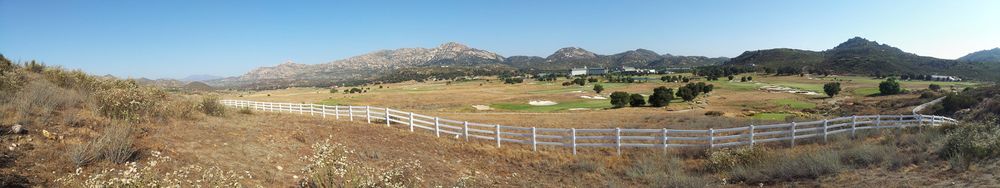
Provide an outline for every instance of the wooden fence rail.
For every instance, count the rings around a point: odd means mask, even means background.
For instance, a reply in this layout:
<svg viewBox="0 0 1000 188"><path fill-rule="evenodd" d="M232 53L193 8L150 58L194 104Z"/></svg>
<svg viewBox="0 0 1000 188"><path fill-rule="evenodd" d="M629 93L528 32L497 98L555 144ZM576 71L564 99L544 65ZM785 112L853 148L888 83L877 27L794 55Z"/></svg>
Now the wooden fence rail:
<svg viewBox="0 0 1000 188"><path fill-rule="evenodd" d="M461 137L468 141L475 139L494 141L498 148L504 143L516 143L530 145L536 152L539 146L568 147L576 154L578 148L593 147L604 147L615 148L619 155L622 148L663 148L699 147L710 148L729 147L746 145L751 147L763 143L786 141L793 147L797 141L809 139L826 143L831 135L848 134L853 138L857 136L859 130L901 129L911 127L936 126L946 124L958 124L957 120L948 117L918 114L906 115L871 115L840 117L815 121L764 125L750 125L741 127L701 130L669 129L624 129L620 128L596 129L522 127L478 123L440 118L387 108L367 106L333 106L312 104L279 103L238 100L220 100L223 105L239 108L246 108L259 111L296 113L305 115L326 117L331 116L336 119L344 118L350 121L364 120L368 123L405 126L412 132L429 132L438 137L445 136Z"/></svg>

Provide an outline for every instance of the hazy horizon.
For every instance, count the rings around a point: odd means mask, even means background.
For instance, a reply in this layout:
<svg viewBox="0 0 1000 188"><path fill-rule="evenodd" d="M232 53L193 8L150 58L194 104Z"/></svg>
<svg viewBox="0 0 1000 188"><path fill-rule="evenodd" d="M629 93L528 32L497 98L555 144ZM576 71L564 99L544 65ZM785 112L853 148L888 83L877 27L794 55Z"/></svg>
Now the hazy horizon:
<svg viewBox="0 0 1000 188"><path fill-rule="evenodd" d="M0 0L0 47L0 53L14 60L35 60L101 75L108 74L122 77L181 78L191 75L237 76L256 67L277 65L288 60L305 64L324 63L378 50L416 47L431 48L446 42L457 42L505 56L526 55L545 57L560 48L574 46L605 55L641 48L663 54L734 57L745 51L775 48L793 48L819 51L831 48L852 37L858 36L897 47L905 51L931 57L954 59L972 52L1000 47L1000 26L993 23L1000 19L1000 1L905 2L873 1L801 2L796 1L708 2L615 2L583 3L571 1L464 2L460 1L414 2L295 2L211 2L189 1L152 2L106 1L69 1L60 3Z"/></svg>

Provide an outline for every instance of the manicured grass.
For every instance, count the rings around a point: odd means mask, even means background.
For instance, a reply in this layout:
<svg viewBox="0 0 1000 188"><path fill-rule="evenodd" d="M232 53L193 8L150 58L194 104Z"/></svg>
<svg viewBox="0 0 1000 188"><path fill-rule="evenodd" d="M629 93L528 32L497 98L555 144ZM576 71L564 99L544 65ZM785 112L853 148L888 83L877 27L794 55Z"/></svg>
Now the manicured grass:
<svg viewBox="0 0 1000 188"><path fill-rule="evenodd" d="M593 88L595 84L599 84L603 86L605 90L622 87L628 85L628 83L589 83L584 86L575 85L571 86L561 86L555 89L549 89L530 91L526 93L533 94L549 94L566 93L575 92L573 91L593 92ZM639 84L638 82L633 84Z"/></svg>
<svg viewBox="0 0 1000 188"><path fill-rule="evenodd" d="M808 109L815 108L816 104L814 103L802 101L794 99L778 99L770 101L772 102L772 103L783 106L787 106L791 108L798 109Z"/></svg>
<svg viewBox="0 0 1000 188"><path fill-rule="evenodd" d="M500 103L491 105L491 107L497 109L517 111L532 112L550 112L557 111L566 110L574 108L593 108L591 109L607 108L611 107L610 100L587 100L583 100L569 101L559 102L555 105L543 106L535 106L524 103Z"/></svg>
<svg viewBox="0 0 1000 188"><path fill-rule="evenodd" d="M756 84L752 82L728 82L730 81L723 79L719 79L721 80L706 82L715 85L715 89L721 89L737 91L751 91L756 90L761 86Z"/></svg>
<svg viewBox="0 0 1000 188"><path fill-rule="evenodd" d="M775 120L780 121L785 120L785 118L793 114L781 113L758 113L752 116L753 119L768 120Z"/></svg>
<svg viewBox="0 0 1000 188"><path fill-rule="evenodd" d="M867 96L880 93L879 89L877 88L858 88L853 91L854 94L860 96Z"/></svg>

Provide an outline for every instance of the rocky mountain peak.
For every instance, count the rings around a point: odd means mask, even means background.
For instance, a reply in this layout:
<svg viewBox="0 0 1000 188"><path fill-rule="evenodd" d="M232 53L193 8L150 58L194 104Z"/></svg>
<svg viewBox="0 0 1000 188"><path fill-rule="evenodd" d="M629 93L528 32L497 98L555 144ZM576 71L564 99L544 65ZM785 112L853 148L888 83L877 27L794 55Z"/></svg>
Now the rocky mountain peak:
<svg viewBox="0 0 1000 188"><path fill-rule="evenodd" d="M834 48L832 49L847 49L854 48L867 47L871 47L880 46L880 44L874 41L871 41L861 37L854 37L840 44Z"/></svg>
<svg viewBox="0 0 1000 188"><path fill-rule="evenodd" d="M558 50L551 55L546 58L549 59L579 59L596 58L597 54L586 50L582 48L574 47L566 47Z"/></svg>
<svg viewBox="0 0 1000 188"><path fill-rule="evenodd" d="M437 49L452 51L459 51L472 49L467 46L463 44L455 42L448 42L438 46Z"/></svg>

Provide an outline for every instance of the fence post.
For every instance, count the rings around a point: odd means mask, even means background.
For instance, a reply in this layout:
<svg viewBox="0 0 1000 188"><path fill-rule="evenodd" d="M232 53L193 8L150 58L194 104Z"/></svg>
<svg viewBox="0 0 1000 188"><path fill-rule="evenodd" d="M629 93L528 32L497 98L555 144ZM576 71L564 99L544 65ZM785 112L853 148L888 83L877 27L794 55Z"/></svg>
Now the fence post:
<svg viewBox="0 0 1000 188"><path fill-rule="evenodd" d="M753 148L755 144L755 126L751 124L750 126L749 124L749 142L750 148Z"/></svg>
<svg viewBox="0 0 1000 188"><path fill-rule="evenodd" d="M501 131L500 126L501 125L497 124L495 126L495 137L496 135L495 139L497 147L500 148L501 144Z"/></svg>
<svg viewBox="0 0 1000 188"><path fill-rule="evenodd" d="M469 132L468 121L464 121L463 124L463 128L465 140L466 141L468 142L469 140Z"/></svg>
<svg viewBox="0 0 1000 188"><path fill-rule="evenodd" d="M301 114L304 114L304 105L300 103L301 104L297 104L298 109L297 107L297 109L301 116Z"/></svg>
<svg viewBox="0 0 1000 188"><path fill-rule="evenodd" d="M668 129L664 128L662 128L662 138L663 148L664 152L666 152L669 146L669 140L668 133Z"/></svg>
<svg viewBox="0 0 1000 188"><path fill-rule="evenodd" d="M907 124L903 122L904 120L904 119L903 115L899 115L899 121L898 119L897 123L899 127L900 132L902 132L902 130L905 126Z"/></svg>
<svg viewBox="0 0 1000 188"><path fill-rule="evenodd" d="M409 127L411 132L415 131L414 130L414 116L413 112L409 112Z"/></svg>
<svg viewBox="0 0 1000 188"><path fill-rule="evenodd" d="M339 112L339 107L341 106L337 105L339 106L335 106L335 119L338 119L339 120L340 113Z"/></svg>
<svg viewBox="0 0 1000 188"><path fill-rule="evenodd" d="M371 115L370 106L365 106L365 110L367 123L371 124Z"/></svg>
<svg viewBox="0 0 1000 188"><path fill-rule="evenodd" d="M536 129L537 128L533 127L531 129L531 139L532 149L533 151L537 151Z"/></svg>
<svg viewBox="0 0 1000 188"><path fill-rule="evenodd" d="M353 106L347 106L348 108L349 114L348 114L350 121L352 121L353 123L354 119L354 115L353 108L354 110Z"/></svg>
<svg viewBox="0 0 1000 188"><path fill-rule="evenodd" d="M877 118L876 121L876 129L881 129L881 119L882 119L880 114L877 114L876 117Z"/></svg>
<svg viewBox="0 0 1000 188"><path fill-rule="evenodd" d="M435 117L434 120L435 133L437 137L440 137L440 131L439 118L437 117Z"/></svg>
<svg viewBox="0 0 1000 188"><path fill-rule="evenodd" d="M714 148L714 139L715 141L714 136L714 128L710 128L709 131L709 147L710 149Z"/></svg>
<svg viewBox="0 0 1000 188"><path fill-rule="evenodd" d="M615 130L616 149L618 155L621 155L621 144L622 146L621 139L621 129L616 127Z"/></svg>
<svg viewBox="0 0 1000 188"><path fill-rule="evenodd" d="M269 111L272 112L276 111L275 106L274 108L274 103L268 103L268 107L270 108Z"/></svg>
<svg viewBox="0 0 1000 188"><path fill-rule="evenodd" d="M915 115L918 119L918 127L923 127L924 125L924 120L923 115L915 114Z"/></svg>
<svg viewBox="0 0 1000 188"><path fill-rule="evenodd" d="M390 109L387 107L385 107L385 118L387 128L389 125L390 127Z"/></svg>
<svg viewBox="0 0 1000 188"><path fill-rule="evenodd" d="M934 117L931 117L930 120L930 126L936 126L935 124L936 122L934 121L938 118Z"/></svg>
<svg viewBox="0 0 1000 188"><path fill-rule="evenodd" d="M851 137L852 139L856 138L856 131L857 117L856 115L852 115L851 132Z"/></svg>
<svg viewBox="0 0 1000 188"><path fill-rule="evenodd" d="M327 113L327 106L325 105L321 105L321 110L322 116L325 120Z"/></svg>
<svg viewBox="0 0 1000 188"><path fill-rule="evenodd" d="M791 140L790 144L792 148L793 147L795 146L795 141L796 133L795 135L796 130L796 126L797 126L796 122L792 122L791 130L790 131L791 136Z"/></svg>
<svg viewBox="0 0 1000 188"><path fill-rule="evenodd" d="M571 143L572 151L573 155L576 155L577 153L576 133L576 132L575 128L571 128Z"/></svg>
<svg viewBox="0 0 1000 188"><path fill-rule="evenodd" d="M828 141L828 119L824 119L823 124L823 141L825 145Z"/></svg>
<svg viewBox="0 0 1000 188"><path fill-rule="evenodd" d="M314 116L315 106L315 104L310 104L310 116Z"/></svg>

